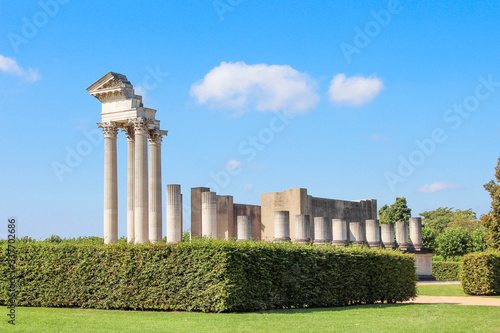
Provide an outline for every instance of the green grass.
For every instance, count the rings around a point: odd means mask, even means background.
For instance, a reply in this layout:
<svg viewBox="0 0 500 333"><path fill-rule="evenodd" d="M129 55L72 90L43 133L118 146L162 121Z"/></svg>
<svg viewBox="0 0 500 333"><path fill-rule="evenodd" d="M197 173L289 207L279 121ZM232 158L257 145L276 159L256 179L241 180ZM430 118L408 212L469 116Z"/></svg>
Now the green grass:
<svg viewBox="0 0 500 333"><path fill-rule="evenodd" d="M417 295L438 296L469 296L464 293L461 285L457 284L453 284L449 285L417 285Z"/></svg>
<svg viewBox="0 0 500 333"><path fill-rule="evenodd" d="M500 332L500 307L447 305L403 304L377 305L316 309L283 310L262 312L231 314L217 314L174 312L118 311L53 308L17 308L17 317L16 332L184 332L339 332ZM2 315L0 326L0 332L14 332L13 327L7 323L6 316ZM7 314L7 308L1 307L2 312Z"/></svg>
<svg viewBox="0 0 500 333"><path fill-rule="evenodd" d="M460 296L477 297L475 296L471 296L464 293L461 285L457 284L452 284L448 285L417 285L417 295L434 296ZM500 298L500 296L481 296L484 297Z"/></svg>

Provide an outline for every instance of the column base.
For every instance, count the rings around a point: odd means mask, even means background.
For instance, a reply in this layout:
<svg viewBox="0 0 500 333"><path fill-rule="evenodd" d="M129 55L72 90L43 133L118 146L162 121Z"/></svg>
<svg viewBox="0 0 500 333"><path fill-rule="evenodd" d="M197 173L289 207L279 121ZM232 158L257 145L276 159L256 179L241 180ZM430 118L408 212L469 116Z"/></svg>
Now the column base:
<svg viewBox="0 0 500 333"><path fill-rule="evenodd" d="M331 242L332 245L341 247L345 247L349 245L350 244L346 241L339 240L335 240Z"/></svg>
<svg viewBox="0 0 500 333"><path fill-rule="evenodd" d="M380 242L368 242L369 247L372 248L376 248L380 247Z"/></svg>
<svg viewBox="0 0 500 333"><path fill-rule="evenodd" d="M288 237L284 237L286 238L274 238L274 242L277 243L289 242L292 240Z"/></svg>
<svg viewBox="0 0 500 333"><path fill-rule="evenodd" d="M306 239L296 239L295 238L294 243L301 244L308 244L310 243L310 239L308 238Z"/></svg>

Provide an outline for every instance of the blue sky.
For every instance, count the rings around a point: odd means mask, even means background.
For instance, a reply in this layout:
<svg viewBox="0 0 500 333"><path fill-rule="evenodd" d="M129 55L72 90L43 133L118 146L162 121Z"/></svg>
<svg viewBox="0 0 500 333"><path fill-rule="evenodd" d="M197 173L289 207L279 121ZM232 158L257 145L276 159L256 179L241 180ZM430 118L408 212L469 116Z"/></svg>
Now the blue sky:
<svg viewBox="0 0 500 333"><path fill-rule="evenodd" d="M481 215L489 210L490 198L481 186L492 178L500 151L500 41L498 17L499 1L404 1L398 2L376 1L269 1L231 0L209 1L93 2L60 0L22 1L7 0L0 2L0 98L3 108L0 124L2 163L0 201L1 218L18 217L20 234L42 239L54 233L66 237L93 235L102 236L103 189L103 140L95 124L100 121L100 103L84 89L109 71L125 74L144 97L145 106L156 109L162 129L170 131L162 146L162 184L181 183L184 200L184 229L189 228L189 188L211 184L218 193L233 195L236 203L260 204L260 194L304 186L312 196L351 200L377 198L379 207L393 202L397 196L405 196L414 215L443 206L474 210ZM118 139L119 183L119 236L126 233L126 140L122 132ZM54 165L66 165L66 172L56 172Z"/></svg>

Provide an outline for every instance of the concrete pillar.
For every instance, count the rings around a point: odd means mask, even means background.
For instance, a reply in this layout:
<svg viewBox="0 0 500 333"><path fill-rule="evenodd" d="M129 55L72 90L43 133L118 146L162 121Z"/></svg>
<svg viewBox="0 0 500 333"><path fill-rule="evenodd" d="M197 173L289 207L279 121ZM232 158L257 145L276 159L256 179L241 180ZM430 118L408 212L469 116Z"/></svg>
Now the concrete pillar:
<svg viewBox="0 0 500 333"><path fill-rule="evenodd" d="M150 159L149 168L150 168L149 177L149 240L152 244L162 240L162 193L161 170L161 146L162 136L158 130L151 130L149 133Z"/></svg>
<svg viewBox="0 0 500 333"><path fill-rule="evenodd" d="M367 242L371 249L372 248L378 248L380 245L380 238L378 221L376 220L371 220L371 219L365 221L366 229L366 238Z"/></svg>
<svg viewBox="0 0 500 333"><path fill-rule="evenodd" d="M147 242L149 240L148 233L148 219L149 215L148 206L148 163L147 140L148 132L146 119L141 117L134 119L131 121L134 127L135 140L134 189L134 213L135 241L136 244Z"/></svg>
<svg viewBox="0 0 500 333"><path fill-rule="evenodd" d="M414 249L417 251L421 251L423 247L422 242L422 225L421 218L419 217L411 217L409 223L410 238Z"/></svg>
<svg viewBox="0 0 500 333"><path fill-rule="evenodd" d="M348 244L347 233L347 223L345 219L332 219L332 245L341 246L347 246Z"/></svg>
<svg viewBox="0 0 500 333"><path fill-rule="evenodd" d="M106 123L101 123L97 126L103 129L104 137L104 220L104 244L116 243L118 239L118 220L117 175L117 150L116 141L118 130L115 124L110 122Z"/></svg>
<svg viewBox="0 0 500 333"><path fill-rule="evenodd" d="M252 217L250 216L237 216L237 241L246 241L252 239Z"/></svg>
<svg viewBox="0 0 500 333"><path fill-rule="evenodd" d="M408 232L408 222L399 221L397 222L396 223L396 241L398 246L402 251L406 251L409 249Z"/></svg>
<svg viewBox="0 0 500 333"><path fill-rule="evenodd" d="M177 243L182 241L182 203L181 186L177 184L167 184L166 209L166 235L167 243Z"/></svg>
<svg viewBox="0 0 500 333"><path fill-rule="evenodd" d="M204 187L198 187L196 188L191 188L191 237L201 237L202 233L202 216L201 212L202 200L202 192L210 192L210 188Z"/></svg>
<svg viewBox="0 0 500 333"><path fill-rule="evenodd" d="M387 249L393 249L397 246L396 245L394 241L394 224L389 224L391 223L385 224L381 224L381 238L383 246Z"/></svg>
<svg viewBox="0 0 500 333"><path fill-rule="evenodd" d="M294 242L296 243L305 244L309 244L311 239L310 234L310 215L300 214L302 215L295 215L295 237Z"/></svg>
<svg viewBox="0 0 500 333"><path fill-rule="evenodd" d="M274 241L279 242L286 242L290 241L290 234L289 215L289 211L274 211Z"/></svg>
<svg viewBox="0 0 500 333"><path fill-rule="evenodd" d="M355 221L353 221L349 223L350 235L350 242L356 245L362 245L363 243L362 230L361 222Z"/></svg>
<svg viewBox="0 0 500 333"><path fill-rule="evenodd" d="M135 237L134 216L134 175L135 153L135 140L134 131L131 126L128 126L123 129L126 134L128 145L127 172L127 242L134 242Z"/></svg>
<svg viewBox="0 0 500 333"><path fill-rule="evenodd" d="M202 192L202 213L201 211L202 217L202 236L207 236L211 238L217 238L217 209L216 192Z"/></svg>
<svg viewBox="0 0 500 333"><path fill-rule="evenodd" d="M328 244L332 241L331 240L329 236L329 229L331 229L329 226L329 222L327 217L314 217L314 240L313 244L316 245L321 245Z"/></svg>

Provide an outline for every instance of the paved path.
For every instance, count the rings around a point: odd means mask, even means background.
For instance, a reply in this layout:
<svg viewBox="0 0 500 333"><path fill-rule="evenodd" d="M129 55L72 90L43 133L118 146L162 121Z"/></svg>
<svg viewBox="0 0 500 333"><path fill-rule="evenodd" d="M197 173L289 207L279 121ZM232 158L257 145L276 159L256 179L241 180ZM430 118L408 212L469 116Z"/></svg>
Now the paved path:
<svg viewBox="0 0 500 333"><path fill-rule="evenodd" d="M469 305L497 306L500 306L500 298L496 298L473 296L418 296L414 299L403 303L418 304L446 304Z"/></svg>
<svg viewBox="0 0 500 333"><path fill-rule="evenodd" d="M459 281L420 281L416 283L417 286L422 285L459 285L462 283Z"/></svg>

